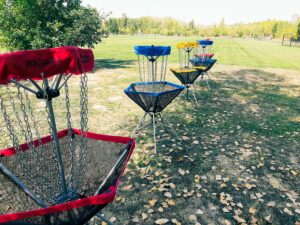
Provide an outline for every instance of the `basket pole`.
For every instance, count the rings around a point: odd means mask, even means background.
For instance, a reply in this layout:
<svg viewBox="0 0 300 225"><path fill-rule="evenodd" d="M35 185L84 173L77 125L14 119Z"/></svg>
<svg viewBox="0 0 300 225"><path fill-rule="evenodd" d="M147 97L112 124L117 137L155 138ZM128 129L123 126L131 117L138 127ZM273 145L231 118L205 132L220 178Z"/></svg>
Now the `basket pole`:
<svg viewBox="0 0 300 225"><path fill-rule="evenodd" d="M47 98L46 103L48 109L49 117L51 125L51 129L54 143L56 152L56 155L58 163L60 174L62 184L62 188L64 193L67 194L67 187L65 177L64 167L63 164L61 151L59 143L59 139L58 139L56 123L53 107L52 103L52 99L48 99ZM43 79L45 87L45 94L49 87L48 81L47 79Z"/></svg>

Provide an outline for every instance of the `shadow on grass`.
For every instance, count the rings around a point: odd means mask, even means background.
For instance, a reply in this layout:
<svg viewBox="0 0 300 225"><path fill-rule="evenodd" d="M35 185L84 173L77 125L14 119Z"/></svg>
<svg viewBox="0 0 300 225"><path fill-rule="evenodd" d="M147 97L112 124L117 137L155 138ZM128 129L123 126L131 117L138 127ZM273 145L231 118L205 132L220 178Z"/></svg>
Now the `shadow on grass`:
<svg viewBox="0 0 300 225"><path fill-rule="evenodd" d="M285 187L288 192L300 193L300 180L290 170L300 170L300 123L290 119L294 117L299 117L300 111L300 103L299 96L287 95L284 90L288 88L290 92L297 91L299 86L295 84L282 86L286 78L277 74L264 71L252 70L240 70L233 73L215 73L214 88L209 92L203 83L197 94L200 107L195 109L193 102L181 100L180 104L172 104L165 109L165 114L183 140L183 146L173 141L174 137L170 136L168 140L159 140L157 144L158 150L158 155L153 156L153 151L149 151L147 144L152 141L152 136L138 138L139 151L130 165L129 179L124 180L124 186L129 185L134 186L129 190L121 188L120 195L127 199L127 203L118 203L106 210L117 216L120 211L127 211L127 215L122 215L123 224L131 224L131 218L146 213L148 217L142 224L154 224L155 219L164 218L175 218L183 224L193 224L188 222L190 215L195 215L199 208L203 213L197 216L199 222L205 224L224 224L225 218L233 224L237 221L232 217L238 212L241 218L245 219L245 223L250 224L255 216L259 224L266 224L265 218L271 214L271 224L293 224L300 220L300 216L295 213L291 216L283 211L288 200L284 194L275 185L270 183L270 176ZM163 192L170 192L176 205L168 205L168 200ZM229 195L233 203L227 208L224 194ZM155 207L149 205L150 199L157 199ZM270 207L266 205L271 201L276 202L276 207ZM248 212L250 207L254 208L257 212L253 214ZM255 188L247 188L245 184L255 184ZM290 205L289 210L294 211L297 206ZM156 212L159 207L163 207L163 213ZM177 188L170 188L169 183L174 183ZM154 213L147 213L149 209L154 209ZM158 132L159 137L164 133ZM242 207L236 206L238 202Z"/></svg>
<svg viewBox="0 0 300 225"><path fill-rule="evenodd" d="M100 69L113 69L124 68L128 68L129 66L134 64L134 60L124 60L106 59L96 59L95 62L95 71L99 70Z"/></svg>

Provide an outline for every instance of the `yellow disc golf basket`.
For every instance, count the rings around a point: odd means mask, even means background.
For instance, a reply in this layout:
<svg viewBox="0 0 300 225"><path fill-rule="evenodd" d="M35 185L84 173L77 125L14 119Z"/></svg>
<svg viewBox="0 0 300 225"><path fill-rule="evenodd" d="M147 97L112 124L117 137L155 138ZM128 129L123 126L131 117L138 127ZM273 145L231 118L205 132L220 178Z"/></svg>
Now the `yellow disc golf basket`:
<svg viewBox="0 0 300 225"><path fill-rule="evenodd" d="M195 80L198 78L201 73L201 69L195 69L191 62L190 61L192 56L194 56L195 52L195 51L198 47L198 43L196 42L185 42L177 44L177 48L179 52L179 68L170 68L173 73L186 88L186 97L188 100L190 91L192 95L196 105L198 108L198 102L195 94L191 87L195 87L193 88L196 89L196 86L194 84Z"/></svg>

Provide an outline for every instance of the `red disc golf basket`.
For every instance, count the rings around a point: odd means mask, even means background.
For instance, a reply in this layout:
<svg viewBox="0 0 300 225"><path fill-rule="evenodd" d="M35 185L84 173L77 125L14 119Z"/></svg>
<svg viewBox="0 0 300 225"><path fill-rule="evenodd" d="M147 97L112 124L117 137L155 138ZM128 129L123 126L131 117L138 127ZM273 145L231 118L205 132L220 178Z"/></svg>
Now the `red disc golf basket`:
<svg viewBox="0 0 300 225"><path fill-rule="evenodd" d="M133 136L138 131L145 127L145 120L148 115L151 119L151 124L153 128L153 136L155 148L155 153L157 153L156 148L156 123L159 121L179 139L179 137L173 127L163 115L162 112L181 92L185 87L165 81L167 66L168 55L170 55L171 47L167 46L135 46L135 52L138 57L139 70L140 78L140 82L130 84L128 88L124 90L125 94L145 111L144 115L133 132Z"/></svg>
<svg viewBox="0 0 300 225"><path fill-rule="evenodd" d="M132 153L135 143L132 138L103 135L89 132L88 127L88 90L86 73L92 70L94 66L94 57L92 51L75 47L62 47L50 49L34 50L0 54L0 125L1 144L0 157L0 224L9 224L70 225L78 225L85 224L103 208L114 199L120 178ZM75 130L74 125L80 128Z"/></svg>
<svg viewBox="0 0 300 225"><path fill-rule="evenodd" d="M212 58L214 57L214 53L211 52L212 49L211 49L214 42L213 41L209 39L204 39L206 40L199 40L197 41L199 45L195 52L194 56L200 58Z"/></svg>
<svg viewBox="0 0 300 225"><path fill-rule="evenodd" d="M172 72L177 78L186 88L186 98L189 99L189 93L191 93L194 99L195 103L198 108L198 102L196 96L192 88L190 87L194 87L195 90L197 88L194 84L195 80L198 78L202 71L199 69L196 70L192 64L191 64L190 60L198 46L198 42L186 42L182 43L176 44L179 52L179 68L172 68L170 69Z"/></svg>

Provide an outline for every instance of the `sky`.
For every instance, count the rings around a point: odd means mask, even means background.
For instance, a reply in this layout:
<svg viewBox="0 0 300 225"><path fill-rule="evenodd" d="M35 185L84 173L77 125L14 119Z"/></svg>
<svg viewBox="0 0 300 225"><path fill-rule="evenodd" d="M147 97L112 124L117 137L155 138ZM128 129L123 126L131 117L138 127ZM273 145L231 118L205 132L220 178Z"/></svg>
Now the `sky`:
<svg viewBox="0 0 300 225"><path fill-rule="evenodd" d="M89 5L105 12L112 12L111 17L120 17L124 13L131 18L135 18L143 16L164 17L170 16L179 20L188 22L189 21L194 20L196 24L209 25L219 23L224 18L226 24L232 24L241 22L246 23L271 19L277 19L290 21L293 15L297 14L300 15L300 0L204 0L140 0L82 0L83 5Z"/></svg>

